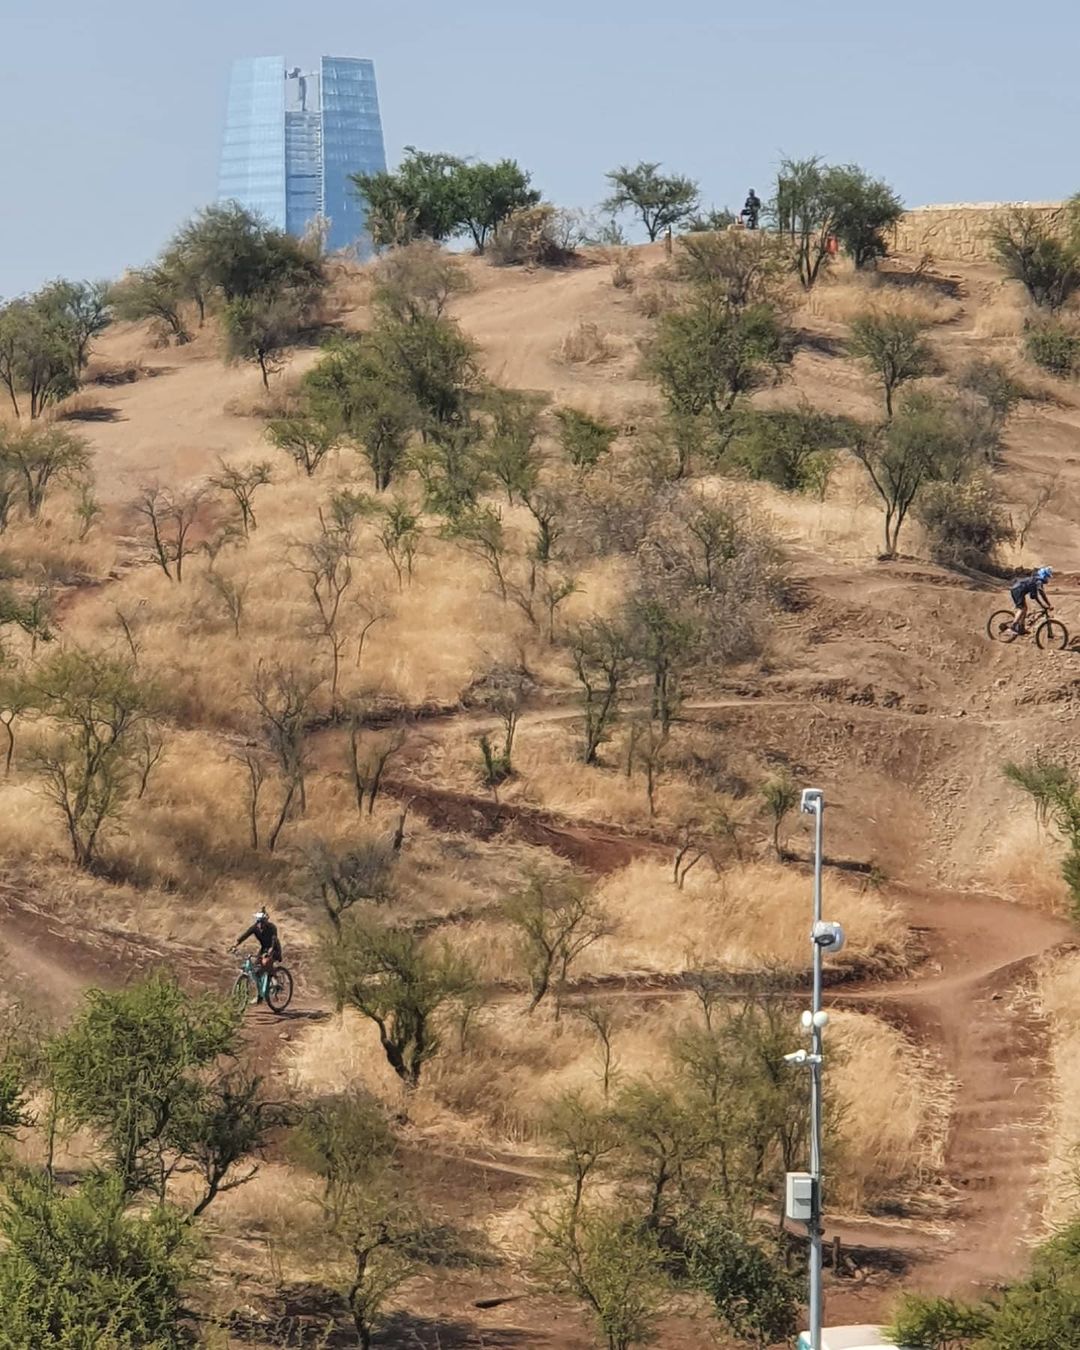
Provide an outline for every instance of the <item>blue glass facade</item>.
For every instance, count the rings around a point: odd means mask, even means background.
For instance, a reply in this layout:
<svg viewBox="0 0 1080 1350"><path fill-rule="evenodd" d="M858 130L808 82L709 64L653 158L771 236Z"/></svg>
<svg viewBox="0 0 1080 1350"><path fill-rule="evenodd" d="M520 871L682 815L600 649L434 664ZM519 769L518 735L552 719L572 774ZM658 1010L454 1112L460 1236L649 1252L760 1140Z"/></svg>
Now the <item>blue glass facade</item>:
<svg viewBox="0 0 1080 1350"><path fill-rule="evenodd" d="M285 229L287 221L287 205L285 171L285 71L282 57L242 58L234 63L231 76L219 178L219 200L239 202L278 228Z"/></svg>
<svg viewBox="0 0 1080 1350"><path fill-rule="evenodd" d="M287 71L282 57L245 58L233 63L219 181L219 201L235 200L277 227L299 236L313 219L322 215L328 222L328 248L357 247L366 252L364 205L351 182L351 175L384 170L386 162L374 66L370 60L323 56L317 73L302 73L298 67Z"/></svg>
<svg viewBox="0 0 1080 1350"><path fill-rule="evenodd" d="M374 65L371 61L351 58L323 57L321 62L322 92L323 212L329 221L329 246L338 250L361 242L365 227L365 207L350 179L352 174L378 172L387 168Z"/></svg>

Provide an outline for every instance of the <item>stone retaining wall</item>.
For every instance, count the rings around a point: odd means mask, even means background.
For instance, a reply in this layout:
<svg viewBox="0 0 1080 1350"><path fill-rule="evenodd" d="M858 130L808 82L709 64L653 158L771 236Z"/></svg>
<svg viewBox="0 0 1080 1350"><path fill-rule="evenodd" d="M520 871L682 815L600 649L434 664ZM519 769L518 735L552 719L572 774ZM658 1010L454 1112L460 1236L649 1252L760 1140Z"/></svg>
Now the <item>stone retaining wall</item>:
<svg viewBox="0 0 1080 1350"><path fill-rule="evenodd" d="M1056 222L1062 214L1063 203L991 203L939 205L922 207L906 212L897 223L889 251L920 257L929 253L935 260L972 262L992 260L992 251L986 239L988 227L995 215L1012 207L1022 207Z"/></svg>

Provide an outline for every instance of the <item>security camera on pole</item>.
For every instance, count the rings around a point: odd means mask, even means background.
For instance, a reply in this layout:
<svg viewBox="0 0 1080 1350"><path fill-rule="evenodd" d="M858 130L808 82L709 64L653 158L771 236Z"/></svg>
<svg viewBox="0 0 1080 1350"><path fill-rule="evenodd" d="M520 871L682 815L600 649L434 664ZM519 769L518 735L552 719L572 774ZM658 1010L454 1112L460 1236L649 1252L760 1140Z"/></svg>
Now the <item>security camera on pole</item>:
<svg viewBox="0 0 1080 1350"><path fill-rule="evenodd" d="M810 935L813 961L813 987L811 1008L802 1014L802 1025L810 1035L810 1050L801 1049L785 1057L788 1063L808 1066L810 1071L810 1159L808 1172L787 1174L785 1214L789 1220L806 1225L809 1238L809 1329L811 1350L822 1350L823 1295L822 1284L822 1245L823 1241L821 1183L823 1032L828 1023L828 1014L821 1008L823 956L826 952L838 953L844 945L844 934L840 925L822 920L823 813L825 804L822 790L809 788L802 792L801 811L814 817L813 922Z"/></svg>

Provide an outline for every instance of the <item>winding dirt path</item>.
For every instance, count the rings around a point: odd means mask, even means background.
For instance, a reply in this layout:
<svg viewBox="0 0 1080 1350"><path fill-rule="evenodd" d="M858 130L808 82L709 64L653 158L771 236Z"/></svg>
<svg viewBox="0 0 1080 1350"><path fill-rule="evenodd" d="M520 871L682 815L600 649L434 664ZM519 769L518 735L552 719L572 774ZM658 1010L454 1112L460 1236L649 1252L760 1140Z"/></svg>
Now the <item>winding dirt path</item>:
<svg viewBox="0 0 1080 1350"><path fill-rule="evenodd" d="M1039 1173L1046 1156L1045 1126L1050 1100L1046 1059L1048 1032L1024 992L1040 957L1075 941L1075 929L1064 921L987 894L901 886L905 918L929 956L914 980L846 985L826 994L831 1005L857 1007L896 1023L939 1055L943 1070L956 1085L944 1170L957 1198L946 1226L910 1222L848 1221L828 1226L849 1244L903 1254L912 1281L922 1288L963 1293L1011 1277L1024 1267L1026 1242L1035 1237L1042 1197ZM13 976L59 1016L68 1011L88 983L114 984L166 960L181 963L198 982L221 979L221 964L194 950L181 952L120 931L68 928L12 887L0 886L0 943ZM554 813L400 778L389 786L395 796L408 797L439 827L487 837L507 828L598 873L609 872L642 855L657 856L672 843L663 830L639 832L561 817ZM252 1040L270 1051L322 1011L300 1006L289 1019L252 1018ZM536 1159L454 1155L462 1165L536 1180ZM770 704L768 698L719 698L690 706L688 712ZM332 731L315 737L319 767L331 769L338 755ZM530 723L572 718L576 710L557 706L528 712ZM678 996L676 980L661 989L626 989L623 997ZM486 719L463 713L471 727L482 727ZM915 715L882 710L889 718ZM805 700L776 699L786 707Z"/></svg>

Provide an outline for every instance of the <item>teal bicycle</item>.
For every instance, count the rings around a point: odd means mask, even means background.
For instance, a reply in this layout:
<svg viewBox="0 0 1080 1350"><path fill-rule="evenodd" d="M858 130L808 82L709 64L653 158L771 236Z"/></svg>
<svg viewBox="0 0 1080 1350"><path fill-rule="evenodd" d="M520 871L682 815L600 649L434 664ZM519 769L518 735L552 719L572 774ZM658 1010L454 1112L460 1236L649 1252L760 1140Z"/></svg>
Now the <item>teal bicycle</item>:
<svg viewBox="0 0 1080 1350"><path fill-rule="evenodd" d="M269 978L257 969L253 956L248 956L241 964L240 971L233 988L233 998L238 1009L244 1009L250 1004L262 1001L275 1014L282 1014L290 1004L293 994L293 979L287 968L281 965L276 966Z"/></svg>

